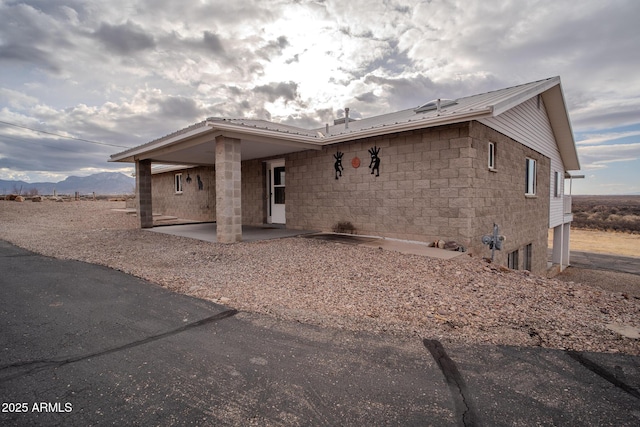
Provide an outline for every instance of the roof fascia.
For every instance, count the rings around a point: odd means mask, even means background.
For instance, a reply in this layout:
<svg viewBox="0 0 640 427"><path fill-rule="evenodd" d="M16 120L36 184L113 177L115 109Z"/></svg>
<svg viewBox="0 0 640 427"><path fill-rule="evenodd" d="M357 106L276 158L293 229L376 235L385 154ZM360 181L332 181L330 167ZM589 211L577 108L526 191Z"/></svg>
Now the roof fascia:
<svg viewBox="0 0 640 427"><path fill-rule="evenodd" d="M519 105L532 97L542 93L559 84L560 84L560 78L556 76L547 80L542 81L537 84L532 86L529 88L517 93L506 99L493 105L494 115L497 116Z"/></svg>
<svg viewBox="0 0 640 427"><path fill-rule="evenodd" d="M548 117L551 125L564 166L566 171L571 170L580 170L580 165L572 129L566 106L566 104L560 82L559 83L541 94L546 108Z"/></svg>
<svg viewBox="0 0 640 427"><path fill-rule="evenodd" d="M206 125L213 129L216 136L222 136L239 139L249 139L253 141L271 144L282 145L301 148L301 150L311 149L312 150L322 150L322 143L316 138L304 135L299 135L283 132L265 129L235 125L230 123L210 122Z"/></svg>

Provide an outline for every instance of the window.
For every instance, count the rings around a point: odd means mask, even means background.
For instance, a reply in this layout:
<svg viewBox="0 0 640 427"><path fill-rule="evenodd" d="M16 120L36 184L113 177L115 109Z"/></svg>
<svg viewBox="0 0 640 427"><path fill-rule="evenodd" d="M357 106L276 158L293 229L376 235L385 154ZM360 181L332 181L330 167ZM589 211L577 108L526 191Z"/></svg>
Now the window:
<svg viewBox="0 0 640 427"><path fill-rule="evenodd" d="M536 160L528 158L526 158L526 162L525 185L526 185L525 190L526 195L536 195Z"/></svg>
<svg viewBox="0 0 640 427"><path fill-rule="evenodd" d="M518 256L518 249L514 251L509 253L508 256L508 268L515 270L519 269L518 268L519 263Z"/></svg>
<svg viewBox="0 0 640 427"><path fill-rule="evenodd" d="M561 190L560 173L556 170L554 173L554 197L561 197Z"/></svg>
<svg viewBox="0 0 640 427"><path fill-rule="evenodd" d="M182 179L182 173L179 173L175 174L175 193L178 194L182 193L183 192Z"/></svg>
<svg viewBox="0 0 640 427"><path fill-rule="evenodd" d="M274 204L285 204L285 167L284 166L280 167L275 167L273 172L274 174L274 184L273 188L274 192Z"/></svg>
<svg viewBox="0 0 640 427"><path fill-rule="evenodd" d="M489 142L488 147L488 168L494 171L495 167L495 143L491 142Z"/></svg>
<svg viewBox="0 0 640 427"><path fill-rule="evenodd" d="M531 271L532 265L532 244L529 244L524 247L524 258L523 263L524 261L523 269L526 270Z"/></svg>

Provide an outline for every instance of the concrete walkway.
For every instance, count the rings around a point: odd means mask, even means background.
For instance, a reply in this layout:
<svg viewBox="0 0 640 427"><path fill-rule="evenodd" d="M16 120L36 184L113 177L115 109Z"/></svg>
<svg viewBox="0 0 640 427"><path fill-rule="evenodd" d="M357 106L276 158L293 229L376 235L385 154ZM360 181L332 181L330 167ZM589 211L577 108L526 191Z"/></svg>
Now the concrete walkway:
<svg viewBox="0 0 640 427"><path fill-rule="evenodd" d="M145 230L211 242L217 242L216 231L216 223L194 223L192 224L187 224L160 226L153 227ZM284 226L276 224L270 224L262 226L250 226L242 225L243 241L246 242L293 237L305 234L314 233L314 231L298 230L286 229Z"/></svg>
<svg viewBox="0 0 640 427"><path fill-rule="evenodd" d="M433 247L429 247L426 243L405 241L368 236L288 229L284 225L274 224L266 224L262 226L242 226L243 242L249 242L300 236L341 243L359 245L404 253L443 259L450 259L462 256L462 252L445 250ZM158 226L145 230L217 243L215 223L195 223L175 225Z"/></svg>

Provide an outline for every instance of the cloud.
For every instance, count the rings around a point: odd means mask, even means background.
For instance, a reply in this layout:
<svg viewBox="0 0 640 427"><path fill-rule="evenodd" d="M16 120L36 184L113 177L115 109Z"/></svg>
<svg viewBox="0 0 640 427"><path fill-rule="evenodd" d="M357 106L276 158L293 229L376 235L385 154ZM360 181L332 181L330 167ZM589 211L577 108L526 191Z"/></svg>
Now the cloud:
<svg viewBox="0 0 640 427"><path fill-rule="evenodd" d="M587 170L608 168L608 165L612 163L636 161L640 158L640 142L636 143L620 144L612 144L589 146L584 146L578 147L578 153L581 161L582 169Z"/></svg>
<svg viewBox="0 0 640 427"><path fill-rule="evenodd" d="M103 22L99 28L94 32L94 36L109 49L113 52L122 55L129 55L141 51L154 48L155 44L154 38L145 32L142 27L128 20L125 24L117 25L113 25Z"/></svg>
<svg viewBox="0 0 640 427"><path fill-rule="evenodd" d="M297 91L298 87L297 83L293 82L283 82L275 83L276 82L265 85L257 86L254 88L254 92L261 94L265 94L270 102L275 102L277 98L281 98L287 101L292 101L296 99L298 95Z"/></svg>
<svg viewBox="0 0 640 427"><path fill-rule="evenodd" d="M60 72L60 68L51 57L49 53L35 47L16 44L0 46L0 62L5 61L11 61L27 63L33 63L43 68L56 73Z"/></svg>
<svg viewBox="0 0 640 427"><path fill-rule="evenodd" d="M0 138L0 149L5 157L0 158L0 168L5 168L17 171L47 171L58 172L75 170L79 166L84 167L105 168L104 159L114 151L114 147L94 146L88 147L89 144L81 142L52 137L43 137L36 135L14 137L1 133Z"/></svg>
<svg viewBox="0 0 640 427"><path fill-rule="evenodd" d="M224 48L221 40L219 36L209 31L205 31L203 35L203 43L206 49L214 53L224 53Z"/></svg>
<svg viewBox="0 0 640 427"><path fill-rule="evenodd" d="M152 103L158 105L160 109L160 115L168 119L182 118L185 119L192 120L199 115L202 115L202 111L199 107L198 103L192 98L170 96L153 100Z"/></svg>
<svg viewBox="0 0 640 427"><path fill-rule="evenodd" d="M271 60L272 57L276 56L280 56L285 48L289 46L289 42L286 36L279 36L277 39L269 41L268 43L257 51L257 55L266 60Z"/></svg>
<svg viewBox="0 0 640 427"><path fill-rule="evenodd" d="M588 138L577 140L576 143L578 146L587 145L595 145L600 144L604 142L612 141L636 136L640 136L640 130L633 130L635 131L619 132L597 133L589 133L585 134Z"/></svg>
<svg viewBox="0 0 640 427"><path fill-rule="evenodd" d="M370 116L414 107L435 98L461 98L560 74L574 131L579 137L581 163L611 171L610 162L624 161L625 157L604 158L605 151L585 151L581 148L635 144L635 129L640 113L640 56L634 54L640 41L635 22L640 12L640 1L619 0L614 7L596 0L586 0L578 6L567 0L548 2L509 2L494 0L471 4L461 0L318 1L314 2L279 0L264 2L256 0L180 2L169 0L7 0L0 3L0 119L90 139L129 145L144 143L209 116L257 117L315 128L333 120L342 108L351 107L351 116ZM52 160L65 161L54 152L70 147L57 145L47 138L39 143L25 142ZM24 154L2 146L3 161L9 161L12 152L23 158ZM630 158L638 157L633 150L615 148ZM98 164L106 159L101 151L95 152ZM34 162L37 167L47 168L46 163Z"/></svg>

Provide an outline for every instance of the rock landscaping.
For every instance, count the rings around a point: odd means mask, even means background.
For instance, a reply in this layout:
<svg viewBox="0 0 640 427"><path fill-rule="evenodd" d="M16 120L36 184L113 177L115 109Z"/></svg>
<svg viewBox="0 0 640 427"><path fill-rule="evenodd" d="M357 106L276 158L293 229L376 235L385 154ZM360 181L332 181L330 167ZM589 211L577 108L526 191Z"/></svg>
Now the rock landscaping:
<svg viewBox="0 0 640 427"><path fill-rule="evenodd" d="M609 326L613 324L633 330L640 328L640 299L633 294L616 292L580 283L536 276L524 271L514 271L465 254L452 260L441 260L366 247L304 238L294 238L223 245L137 229L136 217L113 209L126 207L123 201L82 201L55 203L45 199L42 203L14 203L0 200L0 239L48 256L78 260L104 265L135 275L175 291L214 301L238 309L331 328L372 331L382 334L414 335L422 338L519 346L539 346L580 351L617 352L640 355L640 340L617 332Z"/></svg>

